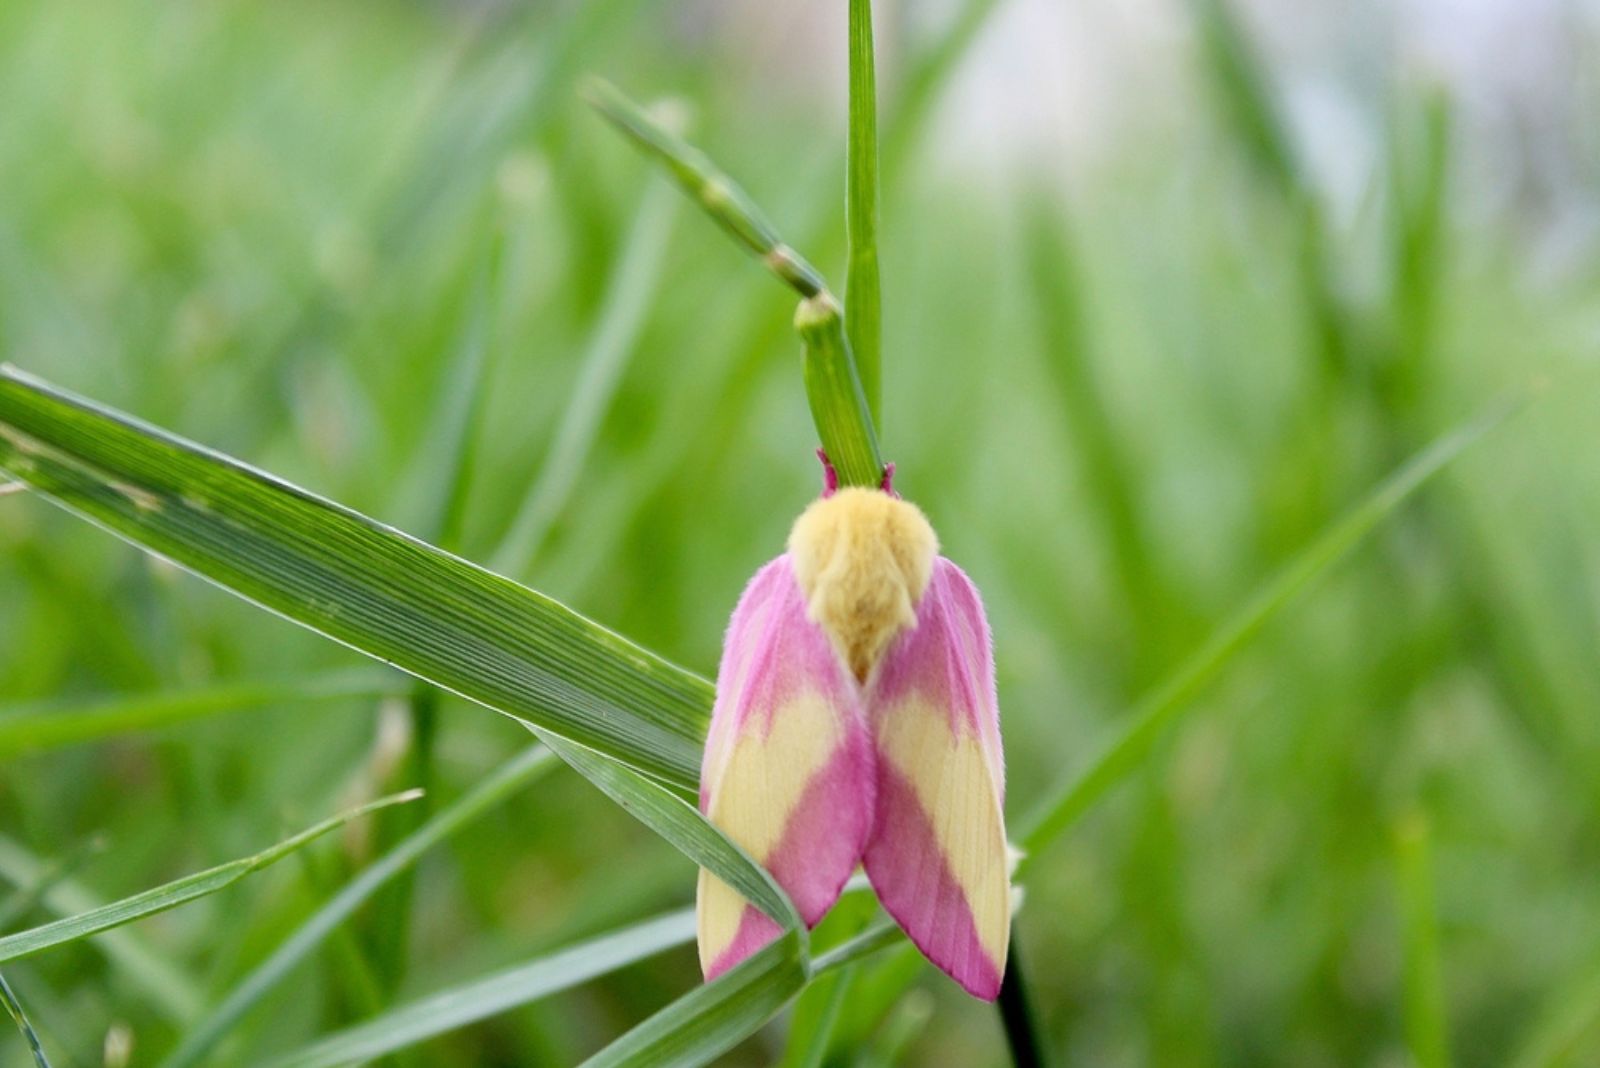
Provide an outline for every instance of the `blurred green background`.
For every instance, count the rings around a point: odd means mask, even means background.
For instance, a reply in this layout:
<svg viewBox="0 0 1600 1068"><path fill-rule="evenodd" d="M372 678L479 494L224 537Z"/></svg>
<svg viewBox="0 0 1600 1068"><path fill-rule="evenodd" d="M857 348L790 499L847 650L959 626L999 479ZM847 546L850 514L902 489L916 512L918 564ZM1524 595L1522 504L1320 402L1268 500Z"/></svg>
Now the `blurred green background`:
<svg viewBox="0 0 1600 1068"><path fill-rule="evenodd" d="M1581 3L1438 5L973 0L878 7L884 138L885 450L953 557L983 588L996 634L1013 821L1096 749L1234 606L1405 457L1535 377L1555 385L1461 462L1235 661L1142 770L1034 867L1017 933L1045 1037L1064 1064L1400 1065L1429 1058L1426 915L1432 913L1448 1056L1463 1065L1600 1062L1600 385L1584 371L1600 329L1600 21ZM581 76L599 72L642 98L674 97L693 135L843 289L844 5L307 3L6 0L0 7L0 358L425 536L444 488L438 414L480 340L490 375L457 547L706 675L734 600L819 485L788 292L747 261L576 97ZM76 745L0 745L0 902L13 928L48 916L12 891L34 859L108 900L245 853L378 788L412 785L418 737L392 697L272 701ZM570 773L555 772L426 858L406 908L376 907L247 1018L216 1063L253 1064L376 1009L692 900L693 866ZM363 666L353 655L158 563L36 499L0 496L0 718L46 700L68 715L97 700L240 683L294 684ZM380 820L131 932L178 982L214 1002L398 831ZM61 1064L154 1063L180 1034L157 982L82 943L5 969ZM690 947L422 1046L405 1064L563 1065L581 1058L699 981ZM903 951L874 961L846 1012L837 1064L992 1065L1008 1061L997 1015ZM435 804L455 796L528 742L511 720L446 699L427 739ZM783 1017L728 1060L768 1064L784 1047ZM0 1064L24 1063L17 1034L0 1027Z"/></svg>

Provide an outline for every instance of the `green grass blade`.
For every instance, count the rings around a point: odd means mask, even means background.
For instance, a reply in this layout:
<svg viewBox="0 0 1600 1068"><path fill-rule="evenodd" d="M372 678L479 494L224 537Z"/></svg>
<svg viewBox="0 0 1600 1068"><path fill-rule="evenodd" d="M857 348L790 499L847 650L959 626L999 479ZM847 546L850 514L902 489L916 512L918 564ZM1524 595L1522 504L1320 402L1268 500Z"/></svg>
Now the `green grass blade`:
<svg viewBox="0 0 1600 1068"><path fill-rule="evenodd" d="M428 851L547 773L555 764L552 752L536 745L506 763L470 791L439 810L437 814L378 859L313 914L264 961L240 982L184 1039L164 1064L169 1068L199 1064L249 1010L319 948L340 925L385 886L410 869Z"/></svg>
<svg viewBox="0 0 1600 1068"><path fill-rule="evenodd" d="M253 469L9 369L0 370L0 467L25 480L62 506L266 608L453 692L599 750L683 788L695 786L711 684L584 618L556 601Z"/></svg>
<svg viewBox="0 0 1600 1068"><path fill-rule="evenodd" d="M819 976L810 982L796 1004L791 1020L785 1055L777 1068L821 1068L830 1050L834 1033L850 991L855 974L854 969L847 967L838 971Z"/></svg>
<svg viewBox="0 0 1600 1068"><path fill-rule="evenodd" d="M477 429L481 423L493 370L495 320L505 249L504 229L497 227L482 257L438 394L440 398L423 455L416 464L432 502L422 523L426 537L447 551L457 551L480 444ZM377 895L358 929L341 933L353 952L370 961L370 968L386 1001L404 980L411 923L412 879L410 868ZM441 691L426 682L414 679L406 702L411 734L405 757L376 789L411 784L432 792ZM376 822L376 852L386 852L432 815L431 796L421 804L390 813Z"/></svg>
<svg viewBox="0 0 1600 1068"><path fill-rule="evenodd" d="M879 227L878 126L872 0L849 0L849 108L846 213L848 259L845 298L846 331L873 424L881 425L881 358L882 322L879 259Z"/></svg>
<svg viewBox="0 0 1600 1068"><path fill-rule="evenodd" d="M884 921L832 949L816 957L813 963L813 973L819 975L836 970L904 940L906 935L894 922Z"/></svg>
<svg viewBox="0 0 1600 1068"><path fill-rule="evenodd" d="M67 881L82 864L104 851L106 844L104 837L95 836L73 846L65 855L40 866L35 877L15 890L13 894L0 901L0 931L24 919L33 909L43 904L53 888Z"/></svg>
<svg viewBox="0 0 1600 1068"><path fill-rule="evenodd" d="M1416 1068L1446 1068L1450 1064L1444 995L1441 972L1429 832L1426 818L1419 812L1406 817L1396 828L1395 837L1405 945L1404 998L1406 1040Z"/></svg>
<svg viewBox="0 0 1600 1068"><path fill-rule="evenodd" d="M1520 406L1520 401L1497 405L1483 416L1441 438L1410 460L1310 545L1236 613L1173 676L1138 705L1128 726L1086 769L1068 782L1028 821L1021 842L1025 855L1017 868L1020 877L1038 853L1071 827L1090 807L1137 768L1166 730L1178 720L1195 696L1285 607L1331 568L1428 481Z"/></svg>
<svg viewBox="0 0 1600 1068"><path fill-rule="evenodd" d="M1253 161L1283 196L1293 199L1301 189L1298 166L1291 141L1273 102L1266 74L1228 0L1195 0L1203 53L1229 120Z"/></svg>
<svg viewBox="0 0 1600 1068"><path fill-rule="evenodd" d="M536 732L556 754L635 817L692 860L715 874L780 924L792 930L804 930L793 904L765 869L715 827L698 809L667 789L611 759L544 732Z"/></svg>
<svg viewBox="0 0 1600 1068"><path fill-rule="evenodd" d="M592 980L693 940L695 929L694 910L685 908L569 947L518 966L429 995L321 1040L297 1052L270 1063L270 1068L323 1068L363 1062L416 1045L427 1040Z"/></svg>
<svg viewBox="0 0 1600 1068"><path fill-rule="evenodd" d="M673 133L611 84L595 78L586 88L585 96L594 108L632 141L662 163L688 195L739 244L758 257L770 271L806 299L826 290L821 274L783 240L762 211L741 188L704 153Z"/></svg>
<svg viewBox="0 0 1600 1068"><path fill-rule="evenodd" d="M132 930L110 930L95 938L91 944L148 997L149 1003L173 1023L181 1025L197 1016L202 1004L201 994L195 983L166 957L158 953ZM40 887L39 903L51 912L64 916L92 912L104 904L80 884L61 876L59 862L54 864L39 859L8 838L0 836L0 877L23 888Z"/></svg>
<svg viewBox="0 0 1600 1068"><path fill-rule="evenodd" d="M0 975L0 1001L19 1029L28 1047L37 1068L50 1068L50 1064L44 1052L39 1038L29 1021L19 1001L3 975Z"/></svg>
<svg viewBox="0 0 1600 1068"><path fill-rule="evenodd" d="M84 701L54 700L0 708L0 760L23 754L166 727L228 712L281 705L288 706L402 695L410 685L404 676L384 670L364 669L325 673L301 679L256 681Z"/></svg>
<svg viewBox="0 0 1600 1068"><path fill-rule="evenodd" d="M584 1068L681 1068L707 1064L758 1030L802 989L808 979L801 933L792 930L714 981L700 986L670 1004L585 1062Z"/></svg>
<svg viewBox="0 0 1600 1068"><path fill-rule="evenodd" d="M608 285L584 354L580 374L540 473L492 561L494 569L508 575L524 574L570 498L641 333L662 274L677 202L667 186L652 182Z"/></svg>
<svg viewBox="0 0 1600 1068"><path fill-rule="evenodd" d="M172 882L95 909L0 938L0 963L29 956L53 947L76 941L148 916L163 912L228 887L246 876L272 864L323 835L363 815L412 799L418 795L413 791L378 799L323 821L263 851Z"/></svg>
<svg viewBox="0 0 1600 1068"><path fill-rule="evenodd" d="M821 444L844 485L876 487L882 483L885 467L879 449L874 427L849 348L838 305L827 293L800 303L794 323L804 345L804 379L807 395Z"/></svg>
<svg viewBox="0 0 1600 1068"><path fill-rule="evenodd" d="M1573 984L1559 992L1537 1016L1516 1053L1504 1062L1516 1068L1564 1068L1593 1062L1593 1053L1600 1048L1600 964L1591 964ZM1581 1059L1586 1050L1591 1054L1587 1060Z"/></svg>

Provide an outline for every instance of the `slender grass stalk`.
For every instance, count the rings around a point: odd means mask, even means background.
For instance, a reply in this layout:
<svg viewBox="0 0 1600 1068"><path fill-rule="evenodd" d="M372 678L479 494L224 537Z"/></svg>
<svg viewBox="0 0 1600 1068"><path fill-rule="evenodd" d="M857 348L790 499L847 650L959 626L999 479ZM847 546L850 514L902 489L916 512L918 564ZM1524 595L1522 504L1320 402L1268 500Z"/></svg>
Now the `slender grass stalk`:
<svg viewBox="0 0 1600 1068"><path fill-rule="evenodd" d="M806 391L818 434L828 458L837 471L842 485L877 487L884 481L885 464L880 454L874 428L850 352L839 307L826 293L801 302L795 317L795 328L802 339L805 352L803 374Z"/></svg>
<svg viewBox="0 0 1600 1068"><path fill-rule="evenodd" d="M69 879L85 862L104 851L107 842L103 836L97 835L73 846L66 855L52 861L25 885L18 887L16 891L0 903L0 931L8 928L24 918L43 902L53 888Z"/></svg>
<svg viewBox="0 0 1600 1068"><path fill-rule="evenodd" d="M104 932L89 942L168 1022L181 1027L198 1014L203 1004L199 986L183 969L150 946L137 932L125 928ZM61 916L91 913L105 907L103 901L73 879L52 875L54 865L35 856L10 839L0 835L0 877L20 887L46 884L40 893L40 904L51 913Z"/></svg>
<svg viewBox="0 0 1600 1068"><path fill-rule="evenodd" d="M1445 1000L1442 980L1428 820L1421 812L1413 812L1403 819L1394 831L1405 945L1404 999L1406 1037L1412 1060L1419 1068L1447 1068L1450 1062Z"/></svg>
<svg viewBox="0 0 1600 1068"><path fill-rule="evenodd" d="M560 517L575 488L642 331L661 278L677 205L669 186L652 182L609 280L580 364L580 372L537 478L491 560L491 567L504 575L527 574L552 525Z"/></svg>
<svg viewBox="0 0 1600 1068"><path fill-rule="evenodd" d="M414 791L378 799L323 821L259 853L236 860L92 910L0 938L0 963L26 957L64 943L77 941L212 894L277 861L352 820L392 805L411 801L419 795Z"/></svg>
<svg viewBox="0 0 1600 1068"><path fill-rule="evenodd" d="M872 422L881 428L882 398L881 350L883 345L879 253L879 194L878 121L872 0L849 0L849 100L846 223L848 242L848 261L845 294L845 327Z"/></svg>
<svg viewBox="0 0 1600 1068"><path fill-rule="evenodd" d="M39 1037L30 1023L20 1002L2 973L0 975L0 1001L19 1029L30 1050L36 1068L50 1068L50 1064L45 1054Z"/></svg>
<svg viewBox="0 0 1600 1068"><path fill-rule="evenodd" d="M1501 403L1461 428L1445 435L1404 465L1316 539L1215 632L1211 638L1166 681L1136 706L1130 722L1087 768L1058 788L1027 822L1021 841L1025 854L1016 870L1019 878L1039 853L1072 826L1090 807L1133 772L1204 687L1214 679L1225 664L1260 633L1264 626L1366 537L1383 520L1444 467L1525 403L1525 396Z"/></svg>
<svg viewBox="0 0 1600 1068"><path fill-rule="evenodd" d="M883 480L884 464L878 450L872 414L847 336L844 314L819 274L785 244L752 200L703 154L677 137L607 82L595 81L588 92L592 104L617 127L661 161L683 187L724 229L804 297L796 313L795 327L805 345L805 380L812 413L823 446L845 485L878 486ZM876 237L870 237L870 246L875 257ZM875 275L870 288L876 293Z"/></svg>
<svg viewBox="0 0 1600 1068"><path fill-rule="evenodd" d="M812 964L812 975L822 975L853 963L905 939L904 932L895 923L886 921L875 925L859 935L815 957Z"/></svg>
<svg viewBox="0 0 1600 1068"><path fill-rule="evenodd" d="M0 759L176 725L230 712L276 706L300 706L402 695L409 687L406 677L392 671L363 668L310 675L296 679L228 683L199 688L97 699L91 701L55 700L0 708Z"/></svg>
<svg viewBox="0 0 1600 1068"><path fill-rule="evenodd" d="M731 237L759 259L776 276L805 298L815 297L827 288L820 274L781 238L772 224L741 187L699 150L674 133L609 83L595 78L585 88L585 97L598 112L643 149L659 160L682 187Z"/></svg>
<svg viewBox="0 0 1600 1068"><path fill-rule="evenodd" d="M326 1068L374 1059L571 988L693 940L695 928L693 910L680 910L589 940L536 959L409 1002L359 1024L323 1038L305 1048L270 1063L270 1068Z"/></svg>
<svg viewBox="0 0 1600 1068"><path fill-rule="evenodd" d="M542 746L533 746L502 766L472 790L444 808L392 848L323 905L227 994L185 1037L164 1063L164 1068L180 1068L201 1063L252 1008L319 948L350 916L382 888L413 868L424 854L543 776L554 766L554 755Z"/></svg>

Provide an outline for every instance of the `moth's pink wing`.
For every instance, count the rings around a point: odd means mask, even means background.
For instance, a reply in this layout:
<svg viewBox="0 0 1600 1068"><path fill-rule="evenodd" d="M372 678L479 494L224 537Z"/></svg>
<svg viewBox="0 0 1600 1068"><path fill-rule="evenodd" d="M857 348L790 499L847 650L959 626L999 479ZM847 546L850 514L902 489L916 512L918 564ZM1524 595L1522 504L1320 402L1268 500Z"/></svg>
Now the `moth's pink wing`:
<svg viewBox="0 0 1600 1068"><path fill-rule="evenodd" d="M1004 971L1010 923L1009 870L1003 812L1004 775L990 633L977 590L961 570L943 557L936 559L929 586L917 609L917 626L896 638L868 685L866 714L877 756L876 822L864 854L865 868L884 906L929 959L980 999L996 998Z"/></svg>
<svg viewBox="0 0 1600 1068"><path fill-rule="evenodd" d="M857 689L823 632L806 618L804 601L788 556L779 557L760 570L744 592L728 630L718 676L716 700L701 775L700 810L768 869L793 900L805 923L813 926L836 900L859 859L873 822L874 763ZM721 880L701 870L697 906L700 958L707 979L713 978L777 937L779 926Z"/></svg>

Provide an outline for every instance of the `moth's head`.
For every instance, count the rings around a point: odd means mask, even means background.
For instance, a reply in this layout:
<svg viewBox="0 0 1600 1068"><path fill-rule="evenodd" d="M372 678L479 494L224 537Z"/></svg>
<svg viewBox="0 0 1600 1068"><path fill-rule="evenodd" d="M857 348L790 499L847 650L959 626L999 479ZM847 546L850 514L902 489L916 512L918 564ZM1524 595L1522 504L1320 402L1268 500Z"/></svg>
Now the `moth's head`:
<svg viewBox="0 0 1600 1068"><path fill-rule="evenodd" d="M795 575L806 600L808 617L826 631L858 680L864 682L884 650L898 633L916 624L916 609L926 591L938 549L937 536L918 507L883 490L848 486L816 501L795 522L788 544Z"/></svg>

